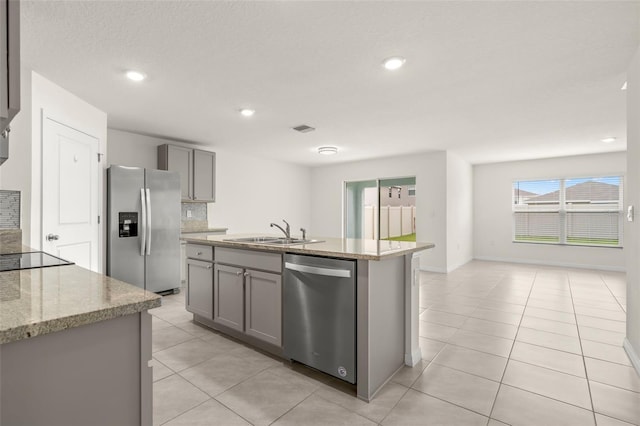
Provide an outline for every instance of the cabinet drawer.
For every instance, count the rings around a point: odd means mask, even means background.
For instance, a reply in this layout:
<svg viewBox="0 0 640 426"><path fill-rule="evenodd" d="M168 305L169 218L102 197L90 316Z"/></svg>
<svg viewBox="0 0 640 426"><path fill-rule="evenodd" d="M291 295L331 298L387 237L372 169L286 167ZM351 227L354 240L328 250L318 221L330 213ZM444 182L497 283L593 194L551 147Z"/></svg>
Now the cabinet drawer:
<svg viewBox="0 0 640 426"><path fill-rule="evenodd" d="M202 260L209 261L213 261L213 248L212 246L196 244L190 244L188 243L186 247L186 252L187 258Z"/></svg>
<svg viewBox="0 0 640 426"><path fill-rule="evenodd" d="M281 273L282 269L282 255L278 253L270 253L258 251L216 247L215 252L216 262L221 263L240 266L255 269Z"/></svg>

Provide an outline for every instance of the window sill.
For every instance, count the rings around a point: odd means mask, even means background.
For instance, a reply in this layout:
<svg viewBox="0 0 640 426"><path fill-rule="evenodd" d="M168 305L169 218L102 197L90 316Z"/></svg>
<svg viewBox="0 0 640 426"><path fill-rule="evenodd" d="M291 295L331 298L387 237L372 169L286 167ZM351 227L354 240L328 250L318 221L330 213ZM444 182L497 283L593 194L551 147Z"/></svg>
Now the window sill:
<svg viewBox="0 0 640 426"><path fill-rule="evenodd" d="M546 242L526 241L522 241L512 240L512 243L521 244L547 245L557 246L572 247L582 247L605 248L618 249L622 249L625 247L618 245L617 246L611 245L583 244L570 243L572 244L554 242Z"/></svg>

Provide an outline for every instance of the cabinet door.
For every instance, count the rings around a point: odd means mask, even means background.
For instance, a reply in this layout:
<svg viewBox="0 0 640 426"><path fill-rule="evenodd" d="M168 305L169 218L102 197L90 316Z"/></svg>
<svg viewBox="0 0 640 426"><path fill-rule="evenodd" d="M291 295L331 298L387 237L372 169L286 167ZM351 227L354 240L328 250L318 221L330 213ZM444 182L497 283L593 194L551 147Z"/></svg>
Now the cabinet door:
<svg viewBox="0 0 640 426"><path fill-rule="evenodd" d="M209 201L215 201L215 153L206 151L195 150L193 151L194 159L194 170L193 191L194 200Z"/></svg>
<svg viewBox="0 0 640 426"><path fill-rule="evenodd" d="M180 176L181 194L181 199L186 200L193 199L193 150L191 149L166 144L158 146L158 168L162 170L166 170L178 172Z"/></svg>
<svg viewBox="0 0 640 426"><path fill-rule="evenodd" d="M282 286L281 275L251 270L247 270L245 278L246 282L245 317L246 334L247 334L279 347L282 345Z"/></svg>
<svg viewBox="0 0 640 426"><path fill-rule="evenodd" d="M218 323L238 331L243 331L244 327L244 284L243 269L229 266L216 264L214 270L214 322Z"/></svg>
<svg viewBox="0 0 640 426"><path fill-rule="evenodd" d="M193 313L209 319L213 319L213 263L201 261L193 259L187 259L187 283L186 310Z"/></svg>

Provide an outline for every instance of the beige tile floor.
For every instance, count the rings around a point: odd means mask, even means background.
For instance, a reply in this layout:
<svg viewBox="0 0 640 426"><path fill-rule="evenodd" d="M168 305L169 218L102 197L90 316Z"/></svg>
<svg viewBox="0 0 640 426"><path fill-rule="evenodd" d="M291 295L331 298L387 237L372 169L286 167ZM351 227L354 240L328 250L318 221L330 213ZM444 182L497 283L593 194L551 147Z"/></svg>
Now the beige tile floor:
<svg viewBox="0 0 640 426"><path fill-rule="evenodd" d="M401 369L370 404L359 401L334 379L275 359L193 323L184 308L184 294L164 297L162 307L153 310L154 425L398 425L640 425L640 380L622 348L625 330L625 276L618 273L489 262L474 261L449 274L421 273L420 338L423 360L415 367Z"/></svg>

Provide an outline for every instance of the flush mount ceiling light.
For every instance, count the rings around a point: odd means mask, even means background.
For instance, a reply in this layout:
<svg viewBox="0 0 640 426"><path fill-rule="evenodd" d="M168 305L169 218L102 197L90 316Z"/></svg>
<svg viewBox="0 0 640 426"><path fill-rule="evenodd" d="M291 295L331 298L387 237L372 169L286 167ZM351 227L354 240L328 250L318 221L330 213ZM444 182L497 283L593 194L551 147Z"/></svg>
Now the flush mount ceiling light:
<svg viewBox="0 0 640 426"><path fill-rule="evenodd" d="M318 153L324 155L333 155L337 153L338 152L338 148L334 146L324 146L318 148Z"/></svg>
<svg viewBox="0 0 640 426"><path fill-rule="evenodd" d="M244 108L239 110L240 114L245 117L250 117L254 115L256 110Z"/></svg>
<svg viewBox="0 0 640 426"><path fill-rule="evenodd" d="M622 91L627 90L627 81L625 81L621 88Z"/></svg>
<svg viewBox="0 0 640 426"><path fill-rule="evenodd" d="M386 70L396 70L400 68L405 64L406 60L405 58L397 56L398 57L391 57L384 60L382 64Z"/></svg>
<svg viewBox="0 0 640 426"><path fill-rule="evenodd" d="M614 137L609 137L601 139L601 142L606 143L612 143L616 141L616 138Z"/></svg>
<svg viewBox="0 0 640 426"><path fill-rule="evenodd" d="M126 77L131 80L137 82L139 82L145 80L147 76L143 73L138 71L132 70L130 70L126 72Z"/></svg>

